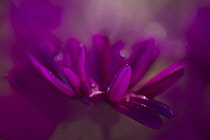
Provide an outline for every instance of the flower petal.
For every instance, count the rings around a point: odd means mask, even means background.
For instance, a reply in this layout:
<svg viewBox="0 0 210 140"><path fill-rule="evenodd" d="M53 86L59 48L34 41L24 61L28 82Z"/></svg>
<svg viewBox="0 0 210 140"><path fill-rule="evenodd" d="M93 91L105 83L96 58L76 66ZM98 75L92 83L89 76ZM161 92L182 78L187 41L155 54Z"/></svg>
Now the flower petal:
<svg viewBox="0 0 210 140"><path fill-rule="evenodd" d="M109 48L109 41L107 37L108 36L99 35L101 34L97 34L93 36L93 47L99 51L104 51L104 49Z"/></svg>
<svg viewBox="0 0 210 140"><path fill-rule="evenodd" d="M169 66L163 70L155 76L148 81L141 87L139 91L136 92L136 94L139 94L144 95L151 98L156 96L162 92L162 91L166 89L175 82L184 74L186 61L180 61L176 63Z"/></svg>
<svg viewBox="0 0 210 140"><path fill-rule="evenodd" d="M150 39L143 42L140 42L134 45L131 59L131 66L133 69L133 74L132 74L130 87L132 87L136 85L142 78L148 70L159 54L159 50L156 46L155 48L155 43L153 39Z"/></svg>
<svg viewBox="0 0 210 140"><path fill-rule="evenodd" d="M77 67L78 75L82 83L81 84L81 89L83 90L84 94L86 94L90 95L92 92L89 82L89 78L88 78L86 69L85 60L86 47L84 46L80 46L80 48L78 56Z"/></svg>
<svg viewBox="0 0 210 140"><path fill-rule="evenodd" d="M168 106L167 105L155 100L149 99L145 96L139 95L131 94L126 98L126 102L127 102L139 105L146 105L146 107L152 110L169 119L173 119L175 115L173 110Z"/></svg>
<svg viewBox="0 0 210 140"><path fill-rule="evenodd" d="M146 107L133 104L127 103L121 103L115 106L114 105L114 109L119 112L144 125L150 127L154 129L158 129L162 127L163 125L162 119L161 118L157 113L150 109L146 108Z"/></svg>
<svg viewBox="0 0 210 140"><path fill-rule="evenodd" d="M64 45L63 49L63 53L65 57L68 64L72 70L73 72L77 74L76 71L77 71L76 66L77 68L77 62L79 50L81 44L77 39L71 38L67 41L66 45Z"/></svg>
<svg viewBox="0 0 210 140"><path fill-rule="evenodd" d="M111 70L110 71L111 63L110 64L111 60L110 46L109 41L107 37L99 34L93 36L93 48L92 61L91 59L92 66L89 68L92 69L94 67L96 71L96 72L90 74L94 76L93 78L101 85L103 89L106 89L108 85L111 81L112 76L111 78L110 74ZM101 83L98 82L102 81L101 82Z"/></svg>
<svg viewBox="0 0 210 140"><path fill-rule="evenodd" d="M64 80L65 79L63 74L62 71L62 70L56 62L55 59L55 53L54 55L55 51L53 54L53 49L57 48L56 47L54 43L47 41L45 42L41 42L39 46L35 46L37 47L37 55L35 55L31 54L31 51L27 51L32 55L40 62L42 62L42 66L43 65L48 69L53 72L56 76Z"/></svg>
<svg viewBox="0 0 210 140"><path fill-rule="evenodd" d="M77 64L78 76L80 77L81 81L86 82L87 82L87 76L85 66L85 48L86 50L85 46L81 46L79 51Z"/></svg>
<svg viewBox="0 0 210 140"><path fill-rule="evenodd" d="M68 79L70 83L74 88L77 93L80 94L80 80L77 75L73 74L75 73L73 72L68 68L64 68L64 70L63 68L64 72Z"/></svg>
<svg viewBox="0 0 210 140"><path fill-rule="evenodd" d="M43 74L44 77L56 87L61 91L67 95L73 98L78 96L69 85L68 85L59 79L51 72L38 62L33 56L29 55L29 57L34 66L39 70L41 74Z"/></svg>
<svg viewBox="0 0 210 140"><path fill-rule="evenodd" d="M116 103L120 102L123 99L128 87L130 80L131 74L131 70L130 66L126 65L122 68L121 68L114 78L107 91L108 93L108 97L111 102Z"/></svg>

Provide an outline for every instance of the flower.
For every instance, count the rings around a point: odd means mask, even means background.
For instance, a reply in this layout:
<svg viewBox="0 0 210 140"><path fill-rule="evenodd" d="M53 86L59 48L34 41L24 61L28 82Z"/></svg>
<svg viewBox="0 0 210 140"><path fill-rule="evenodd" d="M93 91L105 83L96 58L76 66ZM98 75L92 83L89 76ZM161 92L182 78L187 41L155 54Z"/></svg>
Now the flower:
<svg viewBox="0 0 210 140"><path fill-rule="evenodd" d="M178 62L169 66L153 77L144 83L138 83L145 74L160 52L155 46L153 38L145 41L138 42L132 46L132 53L125 49L123 41L118 41L111 46L107 37L99 34L93 36L93 46L87 48L76 39L69 39L66 45L60 48L59 52L55 55L49 50L45 48L45 51L39 51L41 57L33 56L29 51L27 54L32 64L44 77L62 93L68 96L72 99L76 99L88 104L106 102L112 106L117 111L122 113L136 121L151 128L157 129L161 127L163 123L160 115L170 119L174 118L174 113L172 109L166 105L153 99L156 96L176 81L183 75L184 71L185 62L183 61ZM118 72L116 71L121 67L122 67ZM39 49L43 50L43 48Z"/></svg>
<svg viewBox="0 0 210 140"><path fill-rule="evenodd" d="M147 82L138 84L138 83L146 73L160 52L154 45L154 39L138 42L131 47L131 50L125 47L124 42L118 41L111 46L107 37L99 34L94 36L92 46L85 47L76 39L71 38L63 47L60 40L52 34L52 30L57 28L61 19L61 9L48 1L36 0L24 0L19 3L11 5L11 21L14 31L14 45L12 49L12 57L14 61L14 66L9 75L9 81L12 86L19 94L3 100L2 107L6 103L12 104L11 108L2 108L5 114L3 118L1 135L10 139L31 139L31 136L38 136L34 139L48 139L60 122L66 119L73 121L82 114L78 114L86 110L86 106L77 102L79 100L87 104L92 104L105 102L116 110L141 123L152 128L160 128L163 124L159 114L173 119L174 114L172 110L163 103L153 100L153 98L178 79L182 75L183 69L182 63L175 64L159 74ZM19 110L19 115L4 111L14 109ZM10 121L14 119L14 116L23 123L14 123L11 125ZM30 122L34 119L36 120L36 125ZM14 128L20 128L19 125L23 127L13 132ZM19 104L23 100L27 103ZM17 102L20 106L14 106ZM29 118L26 114L32 114ZM6 116L13 116L11 119ZM117 116L114 120L118 120ZM63 93L68 96L63 96ZM76 100L76 103L72 100Z"/></svg>
<svg viewBox="0 0 210 140"><path fill-rule="evenodd" d="M1 121L0 134L2 138L19 140L30 139L37 139L41 140L49 139L53 132L57 133L64 120L67 120L71 127L79 126L78 133L80 135L85 132L81 124L73 124L78 121L86 115L77 113L84 112L88 108L90 112L89 117L102 128L104 135L104 139L108 139L112 126L118 122L120 113L116 112L112 113L111 107L138 121L148 126L158 128L162 123L158 115L161 109L166 110L167 106L160 104L159 111L157 108L158 102L153 100L152 96L140 94L146 93L139 89L144 85L142 80L140 84L136 84L143 76L158 54L158 50L152 51L152 48L147 45L139 50L139 46L147 41L140 42L132 47L133 51L130 52L129 48L124 47L123 41L116 42L112 47L106 47L110 45L107 37L99 35L94 36L94 44L92 48L78 45L72 49L65 48L65 46L60 49L62 45L58 37L63 41L70 36L74 36L87 41L89 32L104 31L110 37L118 38L119 37L125 41L129 42L129 38L133 40L142 35L144 31L142 29L146 23L151 18L153 9L146 8L151 4L138 3L138 8L130 5L136 5L136 2L131 4L109 1L108 7L105 1L95 2L95 0L91 2L71 0L72 1L40 0L23 0L19 1L12 1L6 2L9 6L4 6L6 10L6 15L10 16L11 23L13 32L15 33L2 40L7 44L1 46L1 53L5 55L4 47L12 50L13 67L9 74L9 81L15 91L8 91L12 94L5 96L1 96L0 100L1 106L0 110L1 114ZM123 80L123 85L127 84L120 71L125 71L128 79L131 72L128 88L123 88L124 94L121 90L117 95L112 92L120 90L116 86L121 84L113 82ZM56 82L52 83L42 75L43 70L47 72L50 70L53 74L48 74L48 78ZM88 104L106 102L102 104L89 107L84 104L80 104L79 100ZM61 91L63 84L56 83L57 79L66 84L68 88ZM85 69L79 67L83 60L83 52L85 57ZM67 93L75 93L70 99L60 92ZM137 132L139 136L142 136L138 129L131 127L137 131L130 129L130 133ZM7 67L9 58L1 58ZM71 39L70 46L72 42L80 44L76 39ZM141 9L132 11L129 15L130 8ZM11 25L6 23L2 24L4 28ZM75 130L66 135L73 136ZM66 62L61 58L66 58L68 66L65 66ZM104 105L109 108L96 108ZM37 69L33 69L36 62ZM68 59L74 56L75 60ZM113 20L108 20L110 15ZM117 23L114 27L111 23ZM71 81L74 85L70 83L70 79L76 81ZM91 126L84 123L93 130ZM113 10L117 13L113 15ZM137 125L140 129L142 125ZM168 108L169 112L174 113ZM52 32L58 36L52 35ZM56 5L64 5L61 7ZM8 16L4 16L8 20ZM116 74L118 78L114 78ZM80 62L77 67L77 62ZM43 67L40 70L39 66ZM5 93L5 90L0 91ZM109 12L107 14L107 7ZM94 4L93 6L87 6ZM153 118L148 116L154 116Z"/></svg>

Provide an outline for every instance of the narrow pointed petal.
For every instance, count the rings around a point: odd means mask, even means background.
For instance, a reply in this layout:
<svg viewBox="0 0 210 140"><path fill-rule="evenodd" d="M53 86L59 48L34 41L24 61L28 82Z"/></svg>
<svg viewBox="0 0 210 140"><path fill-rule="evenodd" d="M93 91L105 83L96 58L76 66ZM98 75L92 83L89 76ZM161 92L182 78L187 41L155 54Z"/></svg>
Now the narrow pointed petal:
<svg viewBox="0 0 210 140"><path fill-rule="evenodd" d="M174 83L184 74L185 69L186 61L180 61L176 63L169 66L163 70L155 76L148 81L141 87L139 91L136 92L136 94L139 94L144 95L148 97L152 98L156 96L172 85Z"/></svg>
<svg viewBox="0 0 210 140"><path fill-rule="evenodd" d="M50 82L62 92L71 97L74 98L78 96L73 90L72 88L65 83L59 79L51 72L38 62L33 56L29 56L31 61L33 64L46 79Z"/></svg>
<svg viewBox="0 0 210 140"><path fill-rule="evenodd" d="M109 48L109 41L107 37L108 36L99 35L101 34L97 34L93 36L93 47L99 51L103 51L104 49Z"/></svg>
<svg viewBox="0 0 210 140"><path fill-rule="evenodd" d="M60 63L62 67L70 67L70 68L75 74L79 74L77 73L78 71L78 56L80 52L80 49L81 43L77 40L73 38L71 38L67 41L66 45L63 46L60 50L60 51L55 58L56 58L56 60Z"/></svg>
<svg viewBox="0 0 210 140"><path fill-rule="evenodd" d="M155 48L155 43L153 39L150 39L143 42L138 43L134 46L132 55L134 56L132 57L131 58L131 66L133 69L133 74L132 74L130 87L132 87L136 85L142 78L146 73L155 60L159 54L159 50L156 46Z"/></svg>
<svg viewBox="0 0 210 140"><path fill-rule="evenodd" d="M57 47L56 42L57 42L56 40L58 39L53 39L54 42L48 41L44 41L39 43L36 47L34 45L34 48L38 49L36 50L36 54L32 53L31 52L30 50L25 53L28 55L36 56L36 59L40 62L42 62L42 66L43 65L48 69L53 72L56 76L62 79L64 79L64 74L63 76L62 70L59 66L55 61L56 60L55 55L56 55L58 50L60 50ZM27 53L30 52L30 54Z"/></svg>
<svg viewBox="0 0 210 140"><path fill-rule="evenodd" d="M144 105L148 108L152 110L169 119L173 119L175 116L175 114L173 110L168 106L167 105L155 100L149 99L145 96L132 94L128 96L125 101L131 103L139 105Z"/></svg>
<svg viewBox="0 0 210 140"><path fill-rule="evenodd" d="M86 50L85 46L81 46L79 51L78 58L78 62L77 66L78 70L77 68L78 72L78 75L80 79L84 82L88 81L87 80L87 76L85 66L85 48Z"/></svg>
<svg viewBox="0 0 210 140"><path fill-rule="evenodd" d="M122 68L121 68L114 78L108 89L108 97L111 102L116 103L120 102L124 97L126 92L129 85L131 74L131 70L130 66L126 65Z"/></svg>
<svg viewBox="0 0 210 140"><path fill-rule="evenodd" d="M67 62L68 67L70 67L73 72L77 74L77 68L76 70L77 64L78 55L81 43L76 39L72 38L71 38L67 41L66 45L63 46L62 50L61 50L63 54L65 59L66 59L66 64Z"/></svg>
<svg viewBox="0 0 210 140"><path fill-rule="evenodd" d="M92 61L91 59L92 66L89 68L92 69L94 67L96 71L97 72L92 73L91 75L95 76L93 77L97 82L102 81L99 84L101 85L103 89L106 89L108 85L111 81L111 77L112 78L110 75L111 71L110 69L111 65L111 57L110 46L109 41L107 37L99 34L93 36L93 48Z"/></svg>
<svg viewBox="0 0 210 140"><path fill-rule="evenodd" d="M74 86L75 91L80 95L81 94L80 91L80 80L77 75L74 74L74 72L72 72L69 68L65 68L63 69L65 74L67 77L69 81L72 86L73 88Z"/></svg>
<svg viewBox="0 0 210 140"><path fill-rule="evenodd" d="M85 46L80 46L79 54L78 55L77 72L79 77L81 81L82 82L81 87L83 94L88 94L89 96L92 92L89 82L89 80L87 74L86 67L84 66L86 66L85 62L86 48Z"/></svg>
<svg viewBox="0 0 210 140"><path fill-rule="evenodd" d="M121 103L115 106L114 105L114 109L119 112L144 125L154 129L158 129L162 127L163 125L162 119L161 118L157 113L150 109L146 108L146 107L133 104L127 103Z"/></svg>

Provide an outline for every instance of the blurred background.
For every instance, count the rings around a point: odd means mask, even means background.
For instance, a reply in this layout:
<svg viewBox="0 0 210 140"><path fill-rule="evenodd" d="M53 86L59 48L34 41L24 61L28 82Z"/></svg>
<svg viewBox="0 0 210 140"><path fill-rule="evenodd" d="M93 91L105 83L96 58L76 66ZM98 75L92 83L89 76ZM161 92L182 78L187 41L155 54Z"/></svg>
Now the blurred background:
<svg viewBox="0 0 210 140"><path fill-rule="evenodd" d="M179 60L187 59L189 63L184 76L175 84L156 99L163 102L174 108L177 117L173 120L164 119L164 127L159 130L154 130L144 126L121 114L117 123L110 127L110 140L127 140L129 139L138 140L209 140L210 138L210 76L210 0L166 0L159 1L147 0L57 0L45 0L37 2L34 0L0 0L0 115L0 137L3 140L31 140L35 139L40 140L101 140L106 139L104 132L100 125L101 121L108 118L117 116L113 110L102 105L96 107L82 113L77 113L76 117L59 117L59 113L64 114L60 108L54 109L55 103L49 96L47 105L42 106L45 100L30 99L24 95L20 95L12 90L7 80L7 76L14 64L13 48L18 36L26 36L29 30L36 32L35 27L44 22L45 25L42 32L51 32L55 36L64 44L71 37L75 37L87 46L91 46L92 35L96 33L102 33L108 36L111 41L118 40L123 40L128 48L137 40L143 40L149 38L155 38L157 46L160 48L161 52L159 57L149 72L148 77L159 71L168 65ZM22 20L15 25L11 22L19 17L14 12L14 6L19 8L23 15ZM85 107L79 103L73 102L70 108L65 105L65 109L74 111ZM54 13L45 14L54 8L58 11ZM93 114L97 116L96 119L92 119ZM29 22L32 26L25 26ZM103 118L105 113L110 114ZM52 118L55 113L58 117ZM16 27L21 30L15 30Z"/></svg>

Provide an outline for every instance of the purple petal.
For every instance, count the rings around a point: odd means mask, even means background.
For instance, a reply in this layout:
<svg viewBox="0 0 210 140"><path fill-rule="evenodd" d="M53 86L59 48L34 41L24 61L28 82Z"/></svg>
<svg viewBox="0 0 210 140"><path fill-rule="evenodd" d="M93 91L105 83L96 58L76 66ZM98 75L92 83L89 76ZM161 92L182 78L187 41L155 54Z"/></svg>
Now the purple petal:
<svg viewBox="0 0 210 140"><path fill-rule="evenodd" d="M71 38L67 41L66 45L64 45L60 50L60 54L59 52L57 56L61 55L62 59L57 62L59 63L61 67L68 67L77 75L79 75L79 72L78 68L79 70L78 66L79 68L78 62L78 58L80 54L81 48L80 46L82 45L77 39Z"/></svg>
<svg viewBox="0 0 210 140"><path fill-rule="evenodd" d="M78 76L80 77L81 81L86 82L87 82L87 77L85 65L85 50L86 52L85 48L86 50L85 46L81 46L79 52L78 59L77 63L78 62L77 66L78 68Z"/></svg>
<svg viewBox="0 0 210 140"><path fill-rule="evenodd" d="M107 37L108 36L106 36L99 34L95 34L93 37L93 43L94 47L100 51L103 51L104 49L109 47L109 41Z"/></svg>
<svg viewBox="0 0 210 140"><path fill-rule="evenodd" d="M78 75L73 74L75 73L73 72L68 68L65 68L63 69L65 74L67 77L69 81L72 86L73 88L74 86L75 91L80 95L81 94L80 91L80 79L76 76Z"/></svg>
<svg viewBox="0 0 210 140"><path fill-rule="evenodd" d="M26 63L28 60L28 56L26 52L30 52L30 54L34 56L38 61L57 76L61 78L62 76L60 72L61 72L58 66L55 62L54 60L54 56L57 54L60 47L58 46L61 46L60 42L57 37L53 36L54 35L50 35L46 38L42 38L42 39L34 37L23 38L19 38L18 36L18 40L15 43L12 49L12 55L14 62L18 65Z"/></svg>
<svg viewBox="0 0 210 140"><path fill-rule="evenodd" d="M148 108L152 110L169 119L173 119L175 115L172 109L168 106L158 101L152 100L153 99L149 99L145 96L132 94L128 96L125 100L127 102L139 105L144 105Z"/></svg>
<svg viewBox="0 0 210 140"><path fill-rule="evenodd" d="M142 42L137 43L133 48L133 51L131 59L132 59L131 66L133 70L133 74L132 74L130 87L132 87L136 85L142 78L148 70L159 54L159 49L154 45L154 41L153 39L149 39L149 40Z"/></svg>
<svg viewBox="0 0 210 140"><path fill-rule="evenodd" d="M139 94L144 95L148 97L152 98L156 96L162 92L174 83L184 74L185 64L187 62L183 61L179 61L181 62L178 62L169 66L163 70L159 73L144 84L136 94Z"/></svg>
<svg viewBox="0 0 210 140"><path fill-rule="evenodd" d="M162 119L161 118L157 113L150 109L146 108L146 107L133 104L127 103L121 103L115 106L114 105L114 109L132 119L146 126L150 127L154 129L158 129L162 127L163 125Z"/></svg>
<svg viewBox="0 0 210 140"><path fill-rule="evenodd" d="M43 65L48 69L53 72L56 76L62 79L65 79L63 74L62 71L61 67L59 67L59 66L55 61L57 57L55 57L55 51L57 54L58 50L57 49L57 53L55 50L53 51L56 47L57 46L53 43L48 41L43 41L45 42L41 42L37 48L37 55L35 55L39 57L36 57L38 61L42 63L42 65Z"/></svg>
<svg viewBox="0 0 210 140"><path fill-rule="evenodd" d="M83 45L77 40L73 38L70 38L67 43L62 49L63 54L66 59L68 66L66 67L70 67L73 72L81 79L82 82L87 81L86 69L85 67L86 47Z"/></svg>
<svg viewBox="0 0 210 140"><path fill-rule="evenodd" d="M69 85L68 85L59 79L50 71L40 64L33 56L29 55L30 59L33 64L46 79L50 82L61 91L67 95L73 98L77 97L78 96Z"/></svg>
<svg viewBox="0 0 210 140"><path fill-rule="evenodd" d="M123 99L129 85L131 74L131 70L130 66L126 65L122 68L121 68L114 78L108 89L108 97L111 102L116 103L120 102Z"/></svg>
<svg viewBox="0 0 210 140"><path fill-rule="evenodd" d="M109 82L111 82L110 69L111 65L110 63L111 59L110 54L111 56L110 50L110 46L108 38L105 36L97 34L99 35L93 35L93 48L92 61L91 59L92 66L89 68L92 69L94 67L96 71L97 72L92 73L96 82L102 81L103 82L99 83L102 87L104 89L106 89L108 85Z"/></svg>
<svg viewBox="0 0 210 140"><path fill-rule="evenodd" d="M77 71L76 66L77 68L77 61L80 47L81 43L77 40L73 38L70 38L67 42L65 46L63 48L63 53L65 57L68 64L73 71L74 72L77 74L76 71Z"/></svg>
<svg viewBox="0 0 210 140"><path fill-rule="evenodd" d="M92 92L91 86L92 86L90 83L89 78L88 80L85 68L85 56L84 52L85 47L83 45L80 49L80 51L78 56L79 58L78 57L78 62L77 66L78 68L77 73L80 74L80 78L70 69L69 68L65 68L63 69L65 74L68 78L68 80L70 83L74 88L77 93L81 95L90 95Z"/></svg>
<svg viewBox="0 0 210 140"><path fill-rule="evenodd" d="M79 52L78 57L78 59L77 63L78 61L77 67L78 75L82 83L81 86L82 91L83 89L84 94L86 94L90 95L92 92L89 82L89 80L87 76L87 74L85 62L85 58L86 48L85 46L81 46Z"/></svg>

